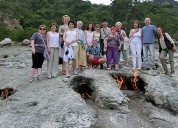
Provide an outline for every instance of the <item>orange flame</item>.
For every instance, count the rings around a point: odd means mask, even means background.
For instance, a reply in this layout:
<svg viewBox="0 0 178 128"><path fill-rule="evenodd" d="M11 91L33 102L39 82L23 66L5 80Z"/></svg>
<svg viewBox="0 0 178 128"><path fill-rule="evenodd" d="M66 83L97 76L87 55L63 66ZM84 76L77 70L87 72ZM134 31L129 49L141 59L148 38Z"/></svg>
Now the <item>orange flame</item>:
<svg viewBox="0 0 178 128"><path fill-rule="evenodd" d="M88 98L92 99L90 98L92 98L88 93L84 92L81 94L82 99L83 98L84 99L87 94Z"/></svg>
<svg viewBox="0 0 178 128"><path fill-rule="evenodd" d="M134 78L131 78L131 82L134 89L135 90L140 90L138 86L137 87L137 82L138 78L137 80L138 74L138 70L136 70L138 69L134 70Z"/></svg>
<svg viewBox="0 0 178 128"><path fill-rule="evenodd" d="M123 88L121 89L127 89L127 87L125 83L125 81L123 77L119 77L115 74L112 75L115 77L116 81L118 84L119 89Z"/></svg>

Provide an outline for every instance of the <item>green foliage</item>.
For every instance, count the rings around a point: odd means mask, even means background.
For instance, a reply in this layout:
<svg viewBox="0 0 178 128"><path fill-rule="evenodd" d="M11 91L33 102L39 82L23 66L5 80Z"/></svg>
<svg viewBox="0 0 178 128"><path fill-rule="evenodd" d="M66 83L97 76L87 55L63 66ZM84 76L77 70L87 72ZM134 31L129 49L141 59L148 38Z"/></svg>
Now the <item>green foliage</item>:
<svg viewBox="0 0 178 128"><path fill-rule="evenodd" d="M139 20L142 28L144 25L144 19L149 16L151 20L151 24L162 27L164 31L168 32L173 38L177 38L178 32L178 2L173 0L154 0L154 2L140 2L137 0L135 0L133 4L131 0L112 0L112 4L107 6L100 4L101 5L93 4L89 1L77 0L0 0L0 5L1 19L5 16L7 16L18 19L23 28L24 29L13 30L13 31L9 29L5 26L1 25L0 28L1 39L5 37L10 36L16 41L21 41L25 38L30 38L31 36L37 29L40 24L45 24L49 31L49 26L52 22L56 22L59 25L63 24L62 20L62 16L66 14L69 15L72 20L76 21L80 20L84 22L83 29L85 29L88 23L91 22L95 24L101 24L102 19L107 19L110 27L114 25L118 21L122 22L124 28L128 35L130 30L133 26L133 20Z"/></svg>
<svg viewBox="0 0 178 128"><path fill-rule="evenodd" d="M7 25L1 24L0 25L0 41L1 41L10 36L11 32L11 31L8 27Z"/></svg>

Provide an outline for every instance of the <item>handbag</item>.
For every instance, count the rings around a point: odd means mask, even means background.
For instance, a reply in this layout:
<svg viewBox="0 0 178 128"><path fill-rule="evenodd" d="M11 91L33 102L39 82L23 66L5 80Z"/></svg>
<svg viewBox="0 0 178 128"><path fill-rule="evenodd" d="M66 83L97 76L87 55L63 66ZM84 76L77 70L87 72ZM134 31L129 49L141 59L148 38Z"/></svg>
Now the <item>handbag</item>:
<svg viewBox="0 0 178 128"><path fill-rule="evenodd" d="M50 61L50 56L46 45L44 39L43 39L41 34L40 34L44 44L44 50L43 55L45 59Z"/></svg>

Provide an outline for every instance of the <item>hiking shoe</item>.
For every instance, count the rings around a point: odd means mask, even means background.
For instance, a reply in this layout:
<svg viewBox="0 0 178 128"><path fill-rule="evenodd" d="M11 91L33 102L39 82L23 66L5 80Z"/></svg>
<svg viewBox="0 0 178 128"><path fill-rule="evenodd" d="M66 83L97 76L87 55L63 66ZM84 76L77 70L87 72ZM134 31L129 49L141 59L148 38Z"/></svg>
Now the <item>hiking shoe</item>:
<svg viewBox="0 0 178 128"><path fill-rule="evenodd" d="M174 73L172 73L171 72L170 77L174 77Z"/></svg>
<svg viewBox="0 0 178 128"><path fill-rule="evenodd" d="M39 75L38 74L37 80L41 81L39 80L41 80L41 76Z"/></svg>
<svg viewBox="0 0 178 128"><path fill-rule="evenodd" d="M145 70L149 70L148 66L147 68L143 69Z"/></svg>
<svg viewBox="0 0 178 128"><path fill-rule="evenodd" d="M31 83L34 81L34 77L30 77L28 81Z"/></svg>
<svg viewBox="0 0 178 128"><path fill-rule="evenodd" d="M66 78L69 78L71 76L68 74L66 74Z"/></svg>

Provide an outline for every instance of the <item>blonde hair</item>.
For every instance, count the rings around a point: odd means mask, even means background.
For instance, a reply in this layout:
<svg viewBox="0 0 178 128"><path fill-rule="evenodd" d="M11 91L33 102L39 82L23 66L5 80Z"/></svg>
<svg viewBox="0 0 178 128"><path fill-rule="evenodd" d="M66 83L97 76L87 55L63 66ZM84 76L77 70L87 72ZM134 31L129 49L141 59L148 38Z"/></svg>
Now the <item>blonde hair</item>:
<svg viewBox="0 0 178 128"><path fill-rule="evenodd" d="M70 17L68 15L64 15L62 18L62 20L63 22L65 17L69 19L70 21Z"/></svg>
<svg viewBox="0 0 178 128"><path fill-rule="evenodd" d="M96 24L95 27L96 28L100 27L100 24Z"/></svg>
<svg viewBox="0 0 178 128"><path fill-rule="evenodd" d="M121 24L119 25L122 26L122 23L120 22L116 22L115 27L117 24Z"/></svg>
<svg viewBox="0 0 178 128"><path fill-rule="evenodd" d="M42 27L44 27L46 30L46 26L45 25L41 25L40 24L39 29Z"/></svg>

